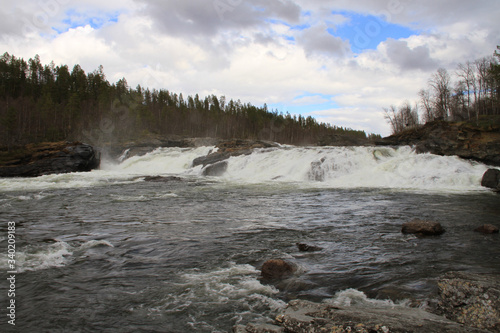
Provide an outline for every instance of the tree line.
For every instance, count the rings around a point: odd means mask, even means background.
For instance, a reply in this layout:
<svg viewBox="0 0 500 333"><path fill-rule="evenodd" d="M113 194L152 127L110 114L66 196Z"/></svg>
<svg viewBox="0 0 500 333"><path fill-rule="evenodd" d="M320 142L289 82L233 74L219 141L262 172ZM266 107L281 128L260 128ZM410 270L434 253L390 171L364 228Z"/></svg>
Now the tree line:
<svg viewBox="0 0 500 333"><path fill-rule="evenodd" d="M0 145L11 146L48 141L71 140L85 140L100 144L112 141L122 141L138 139L147 135L255 139L270 140L287 144L307 144L316 143L320 137L337 134L366 138L365 132L317 122L314 118L280 113L276 110L269 110L267 105L257 107L240 101L228 100L223 96L184 96L164 89L156 90L138 86L133 90L124 78L113 84L107 80L102 66L90 73L86 73L78 64L71 69L66 65L55 66L54 61L47 65L42 64L38 55L26 61L6 53L0 59Z"/></svg>
<svg viewBox="0 0 500 333"><path fill-rule="evenodd" d="M445 69L441 68L429 78L427 88L419 91L418 100L413 106L408 100L399 106L392 105L388 108L384 108L385 118L391 126L393 133L398 133L408 128L412 128L424 123L439 119L450 121L474 121L478 124L482 116L491 119L500 117L500 45L492 56L459 64L454 72L450 73Z"/></svg>

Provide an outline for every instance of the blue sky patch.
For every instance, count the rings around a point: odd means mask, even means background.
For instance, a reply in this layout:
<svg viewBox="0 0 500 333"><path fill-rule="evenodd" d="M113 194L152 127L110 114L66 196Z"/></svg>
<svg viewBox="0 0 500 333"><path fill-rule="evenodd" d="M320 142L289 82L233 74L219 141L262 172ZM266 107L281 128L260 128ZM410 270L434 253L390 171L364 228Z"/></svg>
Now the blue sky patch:
<svg viewBox="0 0 500 333"><path fill-rule="evenodd" d="M66 18L61 21L62 25L58 27L53 27L53 30L60 34L72 29L89 25L94 29L99 29L105 25L111 23L117 23L121 12L103 13L83 13L72 9L67 11L66 12Z"/></svg>
<svg viewBox="0 0 500 333"><path fill-rule="evenodd" d="M330 28L328 32L333 35L341 38L345 40L349 40L354 53L360 53L365 50L376 49L379 44L390 38L397 40L403 38L407 38L418 33L418 32L406 27L399 25L386 22L383 17L379 17L370 15L367 16L351 12L333 12L332 14L339 14L348 17L349 21L334 28Z"/></svg>
<svg viewBox="0 0 500 333"><path fill-rule="evenodd" d="M335 103L334 98L336 96L322 94L304 93L294 98L291 102L286 104L282 103L271 104L267 107L272 110L276 109L280 112L286 114L287 112L293 115L300 115L307 116L311 113L319 110L323 110L334 109L339 107L337 103Z"/></svg>

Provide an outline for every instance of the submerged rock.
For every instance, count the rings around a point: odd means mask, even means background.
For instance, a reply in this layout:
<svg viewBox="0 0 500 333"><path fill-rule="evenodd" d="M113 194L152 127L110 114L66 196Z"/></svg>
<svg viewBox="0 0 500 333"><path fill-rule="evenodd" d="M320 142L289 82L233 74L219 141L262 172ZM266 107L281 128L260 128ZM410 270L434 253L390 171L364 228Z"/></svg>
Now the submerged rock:
<svg viewBox="0 0 500 333"><path fill-rule="evenodd" d="M0 166L0 177L34 177L51 174L77 172L86 172L98 168L100 164L100 155L92 146L78 142L57 142L55 143L44 143L36 145L29 145L11 152L3 152L0 154L2 159Z"/></svg>
<svg viewBox="0 0 500 333"><path fill-rule="evenodd" d="M178 181L182 181L183 179L179 177L171 176L163 177L165 176L146 176L145 178L144 176L144 181L149 182L165 182Z"/></svg>
<svg viewBox="0 0 500 333"><path fill-rule="evenodd" d="M304 252L314 252L323 250L323 248L317 246L305 244L306 243L296 243L297 247L298 247L299 251Z"/></svg>
<svg viewBox="0 0 500 333"><path fill-rule="evenodd" d="M491 332L500 332L500 275L475 274L460 272L450 272L441 277L438 282L440 300L436 312L452 320L469 326L483 329L487 329Z"/></svg>
<svg viewBox="0 0 500 333"><path fill-rule="evenodd" d="M437 236L443 234L445 230L440 223L432 221L428 221L417 219L408 222L403 224L402 229L402 234L415 234L418 236Z"/></svg>
<svg viewBox="0 0 500 333"><path fill-rule="evenodd" d="M499 228L495 226L490 224L486 224L475 229L474 231L485 234L495 234L500 232Z"/></svg>
<svg viewBox="0 0 500 333"><path fill-rule="evenodd" d="M497 191L500 191L500 170L496 169L490 169L485 172L485 173L482 178L481 186L493 189Z"/></svg>
<svg viewBox="0 0 500 333"><path fill-rule="evenodd" d="M293 275L297 270L297 266L294 264L284 260L280 259L272 259L265 262L262 267L261 270L262 277L266 280L275 280L284 279L289 277Z"/></svg>

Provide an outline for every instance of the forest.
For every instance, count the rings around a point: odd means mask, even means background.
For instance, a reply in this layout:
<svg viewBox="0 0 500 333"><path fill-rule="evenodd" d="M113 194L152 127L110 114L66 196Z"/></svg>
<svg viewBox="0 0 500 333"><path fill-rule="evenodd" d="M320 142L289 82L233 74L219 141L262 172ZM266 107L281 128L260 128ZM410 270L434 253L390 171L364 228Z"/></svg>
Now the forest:
<svg viewBox="0 0 500 333"><path fill-rule="evenodd" d="M0 145L6 147L50 141L77 140L98 144L135 140L153 135L164 136L233 138L269 140L286 144L314 144L322 137L334 135L345 135L360 138L367 138L365 132L317 122L314 118L280 113L276 110L271 110L265 105L258 107L240 101L228 100L223 96L185 96L163 89L159 90L138 86L133 90L124 78L113 84L107 80L102 66L90 73L86 73L78 64L71 69L66 65L42 64L38 55L26 61L6 53L0 59Z"/></svg>
<svg viewBox="0 0 500 333"><path fill-rule="evenodd" d="M434 120L443 120L457 122L470 122L483 125L500 124L500 45L491 56L459 64L454 72L450 73L442 67L428 79L428 87L419 91L418 100L414 105L407 101L399 106L392 105L388 108L384 108L385 118L391 126L393 134L401 132L407 129L416 127Z"/></svg>

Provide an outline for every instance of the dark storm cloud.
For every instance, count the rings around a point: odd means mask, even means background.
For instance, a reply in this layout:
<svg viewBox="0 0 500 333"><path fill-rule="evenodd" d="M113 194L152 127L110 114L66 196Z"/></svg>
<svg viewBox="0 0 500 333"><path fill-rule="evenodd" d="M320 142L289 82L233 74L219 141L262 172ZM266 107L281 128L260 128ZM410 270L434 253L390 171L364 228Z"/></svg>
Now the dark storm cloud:
<svg viewBox="0 0 500 333"><path fill-rule="evenodd" d="M255 1L231 0L211 0L207 1L191 0L178 1L174 0L161 1L157 0L136 0L145 5L143 13L152 18L157 26L166 34L176 36L213 36L224 30L237 30L260 25L271 20L279 20L292 24L299 22L301 9L294 2L281 0Z"/></svg>
<svg viewBox="0 0 500 333"><path fill-rule="evenodd" d="M398 66L399 66L401 70L414 70L418 69L423 70L432 70L438 67L438 63L433 59L431 58L429 48L425 46L419 46L411 49L406 41L398 41L390 38L387 42L387 54L390 60Z"/></svg>

